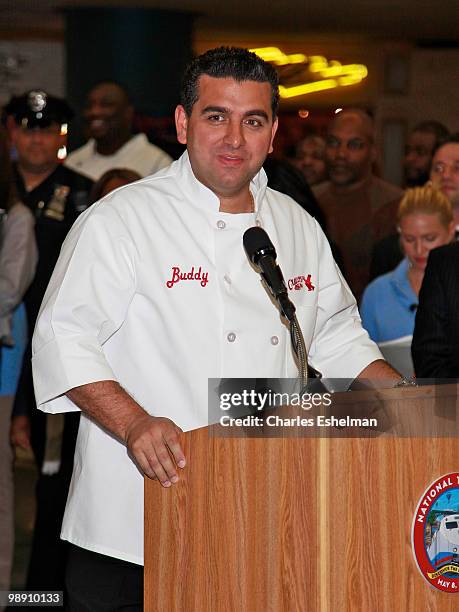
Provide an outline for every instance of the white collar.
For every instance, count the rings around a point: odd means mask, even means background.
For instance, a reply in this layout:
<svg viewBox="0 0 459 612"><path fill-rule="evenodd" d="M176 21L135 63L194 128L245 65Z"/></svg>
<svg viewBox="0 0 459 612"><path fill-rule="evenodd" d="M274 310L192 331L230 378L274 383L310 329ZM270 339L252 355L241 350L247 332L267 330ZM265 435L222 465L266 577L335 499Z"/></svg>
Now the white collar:
<svg viewBox="0 0 459 612"><path fill-rule="evenodd" d="M189 198L198 206L207 210L211 209L219 213L220 201L217 195L197 179L194 174L192 169L187 151L185 151L179 159L173 163L180 175L184 177L187 193L183 194ZM267 186L267 175L262 167L252 180L250 184L250 189L254 198L255 212L255 217L258 218L262 205Z"/></svg>

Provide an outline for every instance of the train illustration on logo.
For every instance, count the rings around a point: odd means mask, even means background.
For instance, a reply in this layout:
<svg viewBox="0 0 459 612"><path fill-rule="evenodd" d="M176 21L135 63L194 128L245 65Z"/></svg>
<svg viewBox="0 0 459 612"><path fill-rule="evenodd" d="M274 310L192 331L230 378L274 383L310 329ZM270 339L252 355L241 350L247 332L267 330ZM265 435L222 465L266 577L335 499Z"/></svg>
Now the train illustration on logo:
<svg viewBox="0 0 459 612"><path fill-rule="evenodd" d="M437 570L442 568L443 566L452 564L459 566L459 513L453 514L448 513L440 519L440 523L432 538L432 541L428 549L428 554L432 563Z"/></svg>

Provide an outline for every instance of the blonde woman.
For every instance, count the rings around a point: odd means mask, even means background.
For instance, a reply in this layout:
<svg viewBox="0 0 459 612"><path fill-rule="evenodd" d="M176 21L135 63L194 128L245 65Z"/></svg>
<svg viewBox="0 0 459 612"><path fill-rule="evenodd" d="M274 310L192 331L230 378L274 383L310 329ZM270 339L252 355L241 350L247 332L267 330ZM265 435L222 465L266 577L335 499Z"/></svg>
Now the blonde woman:
<svg viewBox="0 0 459 612"><path fill-rule="evenodd" d="M405 256L401 263L391 272L375 279L364 291L360 311L363 325L367 330L371 338L378 343L412 335L413 331L419 292L423 279L429 253L433 249L451 242L454 236L455 229L451 204L446 196L430 184L423 187L418 187L407 190L399 206L398 213L398 228L402 250Z"/></svg>

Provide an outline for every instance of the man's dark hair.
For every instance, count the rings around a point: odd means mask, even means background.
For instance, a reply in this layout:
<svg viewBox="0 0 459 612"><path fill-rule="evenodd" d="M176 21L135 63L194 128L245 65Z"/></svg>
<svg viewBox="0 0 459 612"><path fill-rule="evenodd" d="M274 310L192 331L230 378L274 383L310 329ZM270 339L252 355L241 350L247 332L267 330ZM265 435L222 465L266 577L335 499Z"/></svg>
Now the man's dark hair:
<svg viewBox="0 0 459 612"><path fill-rule="evenodd" d="M433 120L427 120L419 123L413 128L412 133L416 132L420 132L433 134L435 138L434 149L436 149L438 145L448 138L449 134L449 130L441 123L437 121Z"/></svg>
<svg viewBox="0 0 459 612"><path fill-rule="evenodd" d="M192 109L199 96L198 81L201 75L206 75L216 78L231 78L239 82L246 81L253 81L263 83L270 83L272 92L271 104L273 119L276 117L279 103L278 77L275 69L269 64L260 58L254 53L242 48L234 47L220 47L208 51L194 59L187 67L183 76L180 99L187 115L191 115Z"/></svg>
<svg viewBox="0 0 459 612"><path fill-rule="evenodd" d="M457 132L447 136L446 138L438 142L436 147L434 148L433 153L434 154L442 147L445 145L450 144L459 144L459 132Z"/></svg>

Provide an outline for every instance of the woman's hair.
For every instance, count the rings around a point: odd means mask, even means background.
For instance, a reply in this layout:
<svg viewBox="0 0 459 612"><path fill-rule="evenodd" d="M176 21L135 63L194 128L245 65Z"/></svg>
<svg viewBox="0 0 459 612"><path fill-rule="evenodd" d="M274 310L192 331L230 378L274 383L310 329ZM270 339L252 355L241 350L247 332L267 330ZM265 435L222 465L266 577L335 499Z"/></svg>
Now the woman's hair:
<svg viewBox="0 0 459 612"><path fill-rule="evenodd" d="M136 181L142 178L140 174L133 170L125 168L115 168L105 172L93 185L90 195L90 202L96 202L103 196L107 184L113 179L120 179L124 181L128 184Z"/></svg>
<svg viewBox="0 0 459 612"><path fill-rule="evenodd" d="M12 167L10 159L10 154L7 137L4 128L0 125L0 208L7 210L13 205L16 200L16 191Z"/></svg>
<svg viewBox="0 0 459 612"><path fill-rule="evenodd" d="M448 227L453 220L452 206L449 200L441 191L434 187L430 182L424 186L407 189L404 196L401 201L398 209L397 222L400 223L401 219L410 214L438 214L440 222L444 227Z"/></svg>

